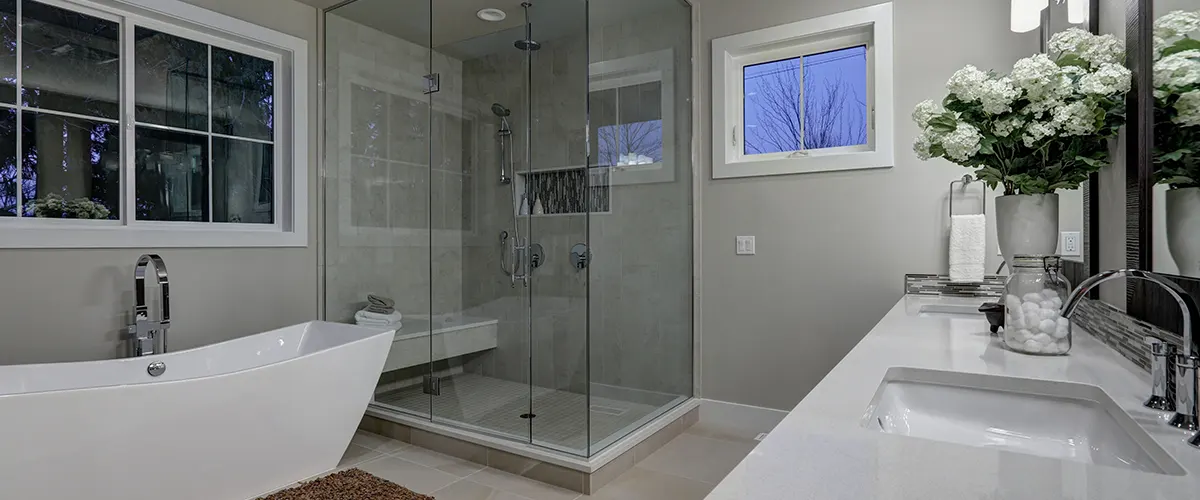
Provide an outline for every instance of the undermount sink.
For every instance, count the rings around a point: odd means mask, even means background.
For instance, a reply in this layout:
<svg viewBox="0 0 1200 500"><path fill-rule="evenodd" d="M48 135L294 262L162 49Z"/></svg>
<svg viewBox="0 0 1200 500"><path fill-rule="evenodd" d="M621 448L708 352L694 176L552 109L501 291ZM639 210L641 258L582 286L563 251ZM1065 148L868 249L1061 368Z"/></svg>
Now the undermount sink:
<svg viewBox="0 0 1200 500"><path fill-rule="evenodd" d="M918 312L918 316L931 317L967 316L976 317L982 317L983 313L979 311L979 305L949 304L927 304L921 306Z"/></svg>
<svg viewBox="0 0 1200 500"><path fill-rule="evenodd" d="M1059 459L1168 475L1186 475L1185 470L1100 388L1083 384L912 368L895 367L889 369L864 417L862 425L887 433Z"/></svg>

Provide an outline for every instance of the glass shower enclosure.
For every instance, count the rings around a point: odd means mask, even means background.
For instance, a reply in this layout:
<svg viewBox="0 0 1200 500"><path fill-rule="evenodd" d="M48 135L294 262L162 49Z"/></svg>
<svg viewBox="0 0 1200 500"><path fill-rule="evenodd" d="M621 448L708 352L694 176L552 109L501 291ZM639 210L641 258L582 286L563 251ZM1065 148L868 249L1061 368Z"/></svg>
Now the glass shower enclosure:
<svg viewBox="0 0 1200 500"><path fill-rule="evenodd" d="M325 132L323 193L324 316L331 321L392 321L402 315L371 408L401 419L421 419L587 458L691 397L693 382L692 300L691 11L681 0L585 0L496 1L480 11L481 2L462 0L357 0L326 11L324 59Z"/></svg>

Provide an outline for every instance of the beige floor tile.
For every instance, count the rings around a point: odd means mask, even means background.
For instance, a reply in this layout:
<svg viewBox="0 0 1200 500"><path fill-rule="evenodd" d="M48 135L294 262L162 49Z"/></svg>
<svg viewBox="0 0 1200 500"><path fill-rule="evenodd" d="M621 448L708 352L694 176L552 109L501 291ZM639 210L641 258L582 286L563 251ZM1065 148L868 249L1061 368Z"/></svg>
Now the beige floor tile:
<svg viewBox="0 0 1200 500"><path fill-rule="evenodd" d="M407 443L369 432L358 430L354 436L351 443L384 453L392 453L411 446Z"/></svg>
<svg viewBox="0 0 1200 500"><path fill-rule="evenodd" d="M492 488L501 490L527 497L533 500L572 500L580 496L579 493L548 485L544 483L490 468L485 468L469 476L469 480Z"/></svg>
<svg viewBox="0 0 1200 500"><path fill-rule="evenodd" d="M701 500L713 489L714 485L665 473L634 467L589 497L584 498L604 500Z"/></svg>
<svg viewBox="0 0 1200 500"><path fill-rule="evenodd" d="M352 443L348 447L338 465L338 469L348 467L370 460L381 457L382 453L369 448Z"/></svg>
<svg viewBox="0 0 1200 500"><path fill-rule="evenodd" d="M446 487L436 491L432 495L438 500L530 500L526 497L489 487L465 479L456 482Z"/></svg>
<svg viewBox="0 0 1200 500"><path fill-rule="evenodd" d="M392 455L418 464L433 468L460 477L465 477L483 469L484 465L479 464L429 450L415 446L410 446Z"/></svg>
<svg viewBox="0 0 1200 500"><path fill-rule="evenodd" d="M684 430L685 433L711 438L744 443L755 444L759 443L754 439L760 432L724 426L719 426L713 425L703 422L699 422Z"/></svg>
<svg viewBox="0 0 1200 500"><path fill-rule="evenodd" d="M459 477L431 468L391 456L385 456L375 460L358 465L358 468L376 476L400 485L422 494L429 494L458 480Z"/></svg>
<svg viewBox="0 0 1200 500"><path fill-rule="evenodd" d="M750 443L741 443L719 439L708 438L693 434L684 433L636 465L641 468L674 475L689 479L715 484L725 477L755 446Z"/></svg>

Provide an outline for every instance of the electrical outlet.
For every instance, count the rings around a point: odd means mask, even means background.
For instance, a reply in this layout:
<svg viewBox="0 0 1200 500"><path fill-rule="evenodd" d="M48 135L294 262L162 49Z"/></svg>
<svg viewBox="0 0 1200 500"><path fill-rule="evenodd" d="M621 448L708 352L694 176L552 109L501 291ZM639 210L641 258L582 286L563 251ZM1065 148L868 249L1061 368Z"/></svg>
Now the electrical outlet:
<svg viewBox="0 0 1200 500"><path fill-rule="evenodd" d="M1077 231L1065 231L1061 233L1061 240L1060 242L1061 252L1063 256L1081 256L1081 233Z"/></svg>
<svg viewBox="0 0 1200 500"><path fill-rule="evenodd" d="M755 255L755 236L736 236L736 255Z"/></svg>

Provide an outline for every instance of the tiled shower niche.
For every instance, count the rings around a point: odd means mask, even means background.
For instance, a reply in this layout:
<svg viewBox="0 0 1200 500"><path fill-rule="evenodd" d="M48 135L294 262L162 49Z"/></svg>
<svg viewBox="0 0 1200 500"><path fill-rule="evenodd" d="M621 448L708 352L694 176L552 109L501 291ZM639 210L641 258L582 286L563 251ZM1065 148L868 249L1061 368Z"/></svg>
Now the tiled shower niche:
<svg viewBox="0 0 1200 500"><path fill-rule="evenodd" d="M518 190L523 198L517 201L516 212L536 215L534 208L537 201L541 200L543 215L554 215L600 213L611 212L610 175L607 168L572 168L568 169L529 172L518 175ZM519 206L522 202L527 203L525 207Z"/></svg>

